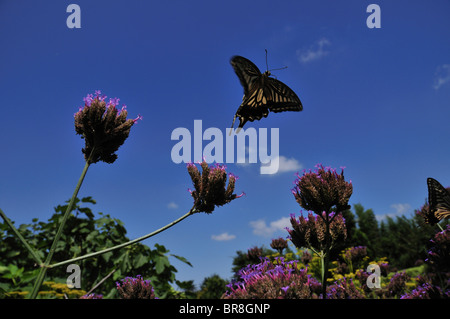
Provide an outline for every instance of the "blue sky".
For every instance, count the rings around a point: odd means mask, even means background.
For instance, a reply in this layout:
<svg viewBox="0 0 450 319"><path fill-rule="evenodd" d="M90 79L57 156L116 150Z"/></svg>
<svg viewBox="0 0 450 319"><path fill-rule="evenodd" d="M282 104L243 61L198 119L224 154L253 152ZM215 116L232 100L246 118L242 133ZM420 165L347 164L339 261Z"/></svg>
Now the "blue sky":
<svg viewBox="0 0 450 319"><path fill-rule="evenodd" d="M450 186L449 119L450 115L450 2L440 1L213 1L30 1L0 1L0 94L1 102L0 149L0 208L18 224L27 223L34 217L47 221L56 205L70 198L84 164L82 153L83 140L74 133L73 118L85 95L99 89L109 97L118 97L128 108L130 118L143 115L143 120L133 127L129 138L118 152L118 160L113 164L97 163L90 167L79 196L91 196L98 201L93 210L107 213L124 221L130 238L141 236L170 222L190 209L192 201L187 189L192 186L185 164L175 164L171 159L171 150L177 141L170 140L172 131L180 126L193 131L194 120L202 120L203 129L217 127L226 132L241 101L243 90L229 62L230 57L237 54L249 58L264 72L266 48L270 68L289 67L272 73L296 92L304 105L303 112L270 114L268 118L245 125L257 128L279 128L280 171L273 175L260 175L260 163L248 165L227 164L228 170L239 176L235 191L247 194L209 215L196 214L162 234L145 241L147 245L164 244L172 253L186 257L193 265L193 269L175 260L180 280L194 279L199 285L204 277L216 273L226 278L231 276L231 263L236 251L259 245L269 246L271 238L288 235L283 229L290 214L301 212L291 193L296 171L313 168L316 163L338 168L345 165L345 179L351 179L355 190L349 204L361 203L365 208L372 208L378 217L402 213L409 217L427 198L426 177L434 177L445 186ZM72 2L81 7L81 29L68 29L66 8ZM372 2L381 7L381 29L368 29L366 8Z"/></svg>

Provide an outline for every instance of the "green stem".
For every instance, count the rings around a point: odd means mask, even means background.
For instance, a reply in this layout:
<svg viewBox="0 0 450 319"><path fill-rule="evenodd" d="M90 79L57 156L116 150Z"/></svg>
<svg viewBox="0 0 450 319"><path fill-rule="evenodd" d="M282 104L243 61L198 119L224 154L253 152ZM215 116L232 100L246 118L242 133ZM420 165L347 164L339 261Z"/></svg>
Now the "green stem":
<svg viewBox="0 0 450 319"><path fill-rule="evenodd" d="M35 299L44 280L46 272L50 263L52 259L58 243L63 231L64 226L73 208L76 197L83 182L85 176L90 165L90 157L86 162L86 163L77 184L74 192L66 210L63 216L63 218L54 239L48 255L44 263L41 268L32 290L30 297L31 299Z"/></svg>
<svg viewBox="0 0 450 319"><path fill-rule="evenodd" d="M325 267L324 260L325 254L322 250L319 255L319 256L321 260L321 275L322 285L323 285L325 278Z"/></svg>
<svg viewBox="0 0 450 319"><path fill-rule="evenodd" d="M331 246L331 242L330 237L331 237L330 230L330 225L329 212L326 212L325 221L325 227L326 225L325 234L325 248L324 257L322 261L322 291L323 299L326 299L327 276L328 270L329 254Z"/></svg>
<svg viewBox="0 0 450 319"><path fill-rule="evenodd" d="M109 252L126 247L127 246L131 245L144 240L153 236L175 225L196 212L197 212L193 206L189 212L168 224L163 227L148 234L127 242L99 251L88 254L81 256L68 260L53 264L48 266L48 268L52 268L80 261L89 258L93 257Z"/></svg>
<svg viewBox="0 0 450 319"><path fill-rule="evenodd" d="M33 249L27 242L23 236L22 236L18 230L0 208L0 215L7 224L12 230L19 239L28 250L33 258L34 258L38 265L42 265L42 261L40 258Z"/></svg>

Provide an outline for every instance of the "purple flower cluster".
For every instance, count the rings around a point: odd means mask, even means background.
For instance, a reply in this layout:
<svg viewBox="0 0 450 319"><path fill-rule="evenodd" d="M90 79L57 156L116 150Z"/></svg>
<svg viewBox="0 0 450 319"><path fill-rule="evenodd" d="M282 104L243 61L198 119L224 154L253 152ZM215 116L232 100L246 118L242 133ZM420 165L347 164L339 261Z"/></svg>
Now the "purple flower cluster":
<svg viewBox="0 0 450 319"><path fill-rule="evenodd" d="M228 299L305 299L318 298L321 290L321 284L314 278L307 274L307 269L302 269L297 261L292 261L286 262L281 256L273 261L267 258L262 258L260 264L251 264L247 266L239 271L240 280L231 283L226 286L230 289L224 294L223 298Z"/></svg>
<svg viewBox="0 0 450 319"><path fill-rule="evenodd" d="M445 294L443 294L441 288L437 286L435 286L429 283L423 283L417 287L409 293L402 295L400 299L433 299L445 297L446 298L450 298L450 290L447 290Z"/></svg>
<svg viewBox="0 0 450 319"><path fill-rule="evenodd" d="M405 292L406 287L406 283L409 279L409 276L404 272L399 272L394 274L394 275L391 279L387 287L388 292L390 296L399 296L403 293Z"/></svg>
<svg viewBox="0 0 450 319"><path fill-rule="evenodd" d="M419 277L419 285L411 292L402 296L403 299L419 299L442 298L450 298L450 224L448 224L444 230L435 234L434 238L430 242L432 246L428 252L428 258L425 260L430 267L430 271L423 277Z"/></svg>
<svg viewBox="0 0 450 319"><path fill-rule="evenodd" d="M327 287L327 299L361 299L365 297L355 286L352 279L348 279L344 277L333 284Z"/></svg>
<svg viewBox="0 0 450 319"><path fill-rule="evenodd" d="M323 212L322 216L318 215L313 215L310 211L306 219L302 214L297 220L292 213L290 221L293 229L286 228L290 236L292 243L298 248L307 247L315 251L325 250L326 240L326 220ZM335 243L346 239L347 233L344 219L342 215L332 212L329 216L329 231L331 239L331 247Z"/></svg>
<svg viewBox="0 0 450 319"><path fill-rule="evenodd" d="M187 165L188 172L192 180L195 189L189 191L194 199L194 205L197 212L212 213L215 207L224 205L244 195L244 192L240 195L233 194L237 177L231 173L227 174L225 166L217 164L211 167L204 161L199 165L202 167L202 171L201 175L197 168L192 162ZM227 175L229 175L228 180L228 185L226 185Z"/></svg>
<svg viewBox="0 0 450 319"><path fill-rule="evenodd" d="M305 169L302 176L297 174L298 178L294 181L295 186L292 190L293 195L300 206L307 210L320 214L323 212L330 212L334 206L337 212L341 212L349 208L348 202L353 191L352 182L345 182L343 168L339 175L336 170L329 167L325 167L321 164L316 165L316 170L307 172Z"/></svg>
<svg viewBox="0 0 450 319"><path fill-rule="evenodd" d="M364 259L367 255L367 247L365 246L354 246L356 247L351 247L346 249L342 255L342 257L345 263L345 268L349 268L348 269L349 272L353 272L353 269L356 269L362 266L362 263Z"/></svg>
<svg viewBox="0 0 450 319"><path fill-rule="evenodd" d="M80 299L103 299L103 295L94 293L92 293L90 294L84 295L79 298Z"/></svg>
<svg viewBox="0 0 450 319"><path fill-rule="evenodd" d="M355 246L354 247L350 247L350 248L345 250L344 255L344 259L352 262L353 263L361 260L365 257L367 256L367 247L365 246Z"/></svg>
<svg viewBox="0 0 450 319"><path fill-rule="evenodd" d="M143 280L142 276L138 275L137 274L136 278L131 277L127 277L120 282L116 282L116 287L119 294L122 299L156 299L153 288L149 280Z"/></svg>
<svg viewBox="0 0 450 319"><path fill-rule="evenodd" d="M84 105L74 114L75 122L75 130L85 141L85 146L82 151L87 162L91 164L99 161L103 161L107 163L112 163L118 158L115 153L128 137L132 126L141 118L140 114L136 119L127 119L127 112L125 104L120 110L116 108L120 102L118 98L110 99L108 103L104 101L108 98L99 91L95 91L95 94L89 94L83 99Z"/></svg>
<svg viewBox="0 0 450 319"><path fill-rule="evenodd" d="M428 252L428 257L425 261L429 263L435 272L450 273L450 224L448 224L444 230L440 232L436 233L433 239L429 240L432 246Z"/></svg>

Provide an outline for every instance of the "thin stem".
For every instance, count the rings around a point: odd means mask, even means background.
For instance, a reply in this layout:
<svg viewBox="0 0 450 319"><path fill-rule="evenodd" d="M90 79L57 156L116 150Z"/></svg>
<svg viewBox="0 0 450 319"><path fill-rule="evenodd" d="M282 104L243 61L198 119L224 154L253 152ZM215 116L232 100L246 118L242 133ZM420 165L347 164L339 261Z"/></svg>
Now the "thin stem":
<svg viewBox="0 0 450 319"><path fill-rule="evenodd" d="M99 251L88 254L64 261L47 266L48 268L52 268L72 263L103 254L109 252L126 247L133 244L144 240L156 235L161 232L175 225L191 215L197 212L193 206L190 211L184 215L168 224L163 227L148 234L127 242Z"/></svg>
<svg viewBox="0 0 450 319"><path fill-rule="evenodd" d="M331 246L330 237L330 226L329 213L328 211L326 212L325 221L326 228L325 233L325 246L324 259L322 260L323 264L322 265L323 276L322 281L322 289L323 299L326 299L327 276L328 270L329 254Z"/></svg>
<svg viewBox="0 0 450 319"><path fill-rule="evenodd" d="M321 250L319 256L321 260L321 276L322 284L323 284L325 276L325 274L324 259L325 253L322 251Z"/></svg>
<svg viewBox="0 0 450 319"><path fill-rule="evenodd" d="M44 280L46 272L51 261L59 240L62 234L64 226L73 208L75 200L78 194L80 188L83 182L85 176L90 165L90 157L86 162L86 163L76 186L74 192L66 210L63 216L63 218L56 234L49 252L45 261L41 268L32 290L30 297L31 299L35 299ZM92 156L94 150L91 153Z"/></svg>
<svg viewBox="0 0 450 319"><path fill-rule="evenodd" d="M38 265L42 265L42 261L40 258L36 253L33 248L29 245L25 239L20 233L18 230L0 208L0 215L12 230L19 239L28 250L32 257L34 258Z"/></svg>
<svg viewBox="0 0 450 319"><path fill-rule="evenodd" d="M114 269L106 276L86 293L86 295L89 295L90 294L96 289L111 276L117 271L117 268Z"/></svg>

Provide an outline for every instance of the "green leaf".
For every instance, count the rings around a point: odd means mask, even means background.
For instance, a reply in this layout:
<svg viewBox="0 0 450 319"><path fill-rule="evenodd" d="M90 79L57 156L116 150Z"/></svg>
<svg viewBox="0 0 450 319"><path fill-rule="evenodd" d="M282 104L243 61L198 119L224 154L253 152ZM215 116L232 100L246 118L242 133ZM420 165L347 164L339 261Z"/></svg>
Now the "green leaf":
<svg viewBox="0 0 450 319"><path fill-rule="evenodd" d="M170 263L167 257L165 256L159 256L155 258L155 269L157 273L157 274L161 274L165 269L168 266L170 266Z"/></svg>
<svg viewBox="0 0 450 319"><path fill-rule="evenodd" d="M109 261L111 257L112 255L113 257L113 252L109 252L105 253L101 255L102 257L105 261L105 262L109 262Z"/></svg>
<svg viewBox="0 0 450 319"><path fill-rule="evenodd" d="M85 203L89 203L96 204L96 201L90 196L86 197L83 197L81 200L81 202Z"/></svg>
<svg viewBox="0 0 450 319"><path fill-rule="evenodd" d="M81 252L81 247L77 245L75 246L70 247L70 251L73 255L74 256L78 256Z"/></svg>
<svg viewBox="0 0 450 319"><path fill-rule="evenodd" d="M134 268L139 268L141 267L148 262L147 258L143 255L141 254L139 254L134 257L134 261L133 264Z"/></svg>
<svg viewBox="0 0 450 319"><path fill-rule="evenodd" d="M192 267L193 267L191 263L184 257L172 254L170 255L185 263Z"/></svg>

